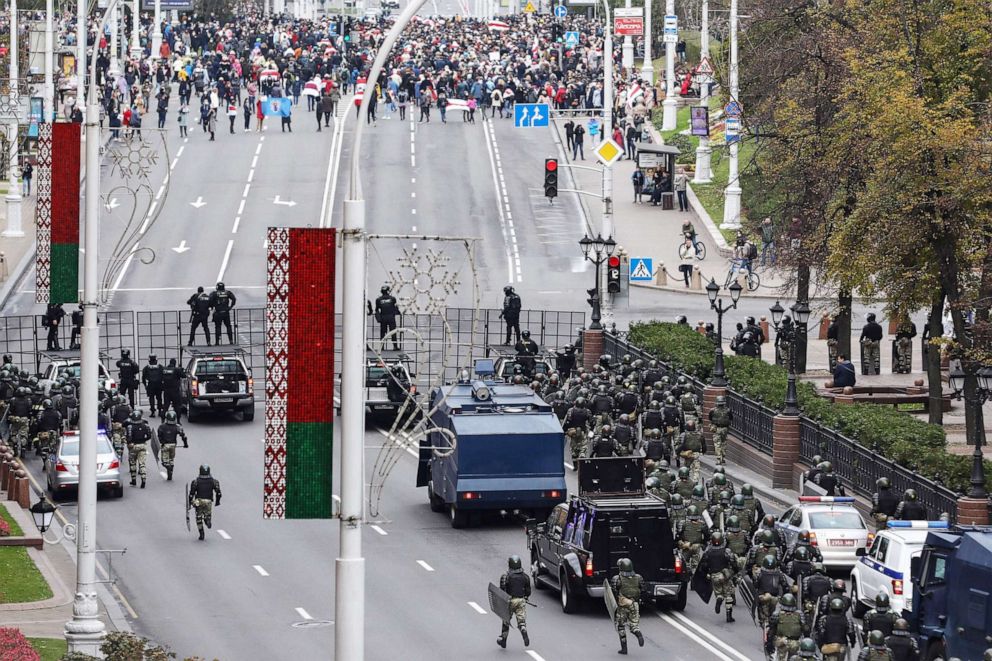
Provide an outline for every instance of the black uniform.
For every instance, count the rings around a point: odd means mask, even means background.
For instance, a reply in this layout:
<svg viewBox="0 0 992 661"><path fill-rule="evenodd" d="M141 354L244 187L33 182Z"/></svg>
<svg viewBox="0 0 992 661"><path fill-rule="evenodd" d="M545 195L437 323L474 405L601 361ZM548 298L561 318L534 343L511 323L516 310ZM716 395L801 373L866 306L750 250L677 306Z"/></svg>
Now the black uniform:
<svg viewBox="0 0 992 661"><path fill-rule="evenodd" d="M918 646L914 638L907 632L895 631L885 639L885 644L891 651L895 661L919 661L920 658Z"/></svg>
<svg viewBox="0 0 992 661"><path fill-rule="evenodd" d="M211 345L210 333L208 327L208 323L211 306L211 296L203 291L203 287L199 287L197 292L188 299L187 303L190 307L191 311L191 326L188 343L189 346L193 346L195 342L195 333L198 327L202 326L206 341L207 346Z"/></svg>
<svg viewBox="0 0 992 661"><path fill-rule="evenodd" d="M838 478L832 473L821 473L816 476L815 483L825 490L827 496L840 496L844 495L844 489Z"/></svg>
<svg viewBox="0 0 992 661"><path fill-rule="evenodd" d="M163 368L163 382L164 404L160 411L161 416L164 418L166 410L171 406L179 417L182 411L181 379L185 376L185 370L176 364L176 359L170 359L169 365Z"/></svg>
<svg viewBox="0 0 992 661"><path fill-rule="evenodd" d="M72 324L70 346L70 350L78 349L80 345L78 341L81 334L81 329L84 316L81 304L78 308L71 313L71 320Z"/></svg>
<svg viewBox="0 0 992 661"><path fill-rule="evenodd" d="M129 358L122 358L115 363L119 371L119 391L122 396L126 395L132 408L135 404L135 390L138 384L138 378L139 368L137 364Z"/></svg>
<svg viewBox="0 0 992 661"><path fill-rule="evenodd" d="M925 509L918 501L901 501L898 506L894 516L896 520L923 521L927 520L927 514Z"/></svg>
<svg viewBox="0 0 992 661"><path fill-rule="evenodd" d="M151 362L142 369L142 381L149 399L150 415L155 416L156 410L164 412L163 399L164 369L162 365L156 362L152 363Z"/></svg>
<svg viewBox="0 0 992 661"><path fill-rule="evenodd" d="M556 369L564 379L568 379L574 371L576 366L576 349L572 347L556 353Z"/></svg>
<svg viewBox="0 0 992 661"><path fill-rule="evenodd" d="M381 341L387 333L397 328L397 317L400 315L396 298L387 292L379 296L375 302L375 318L379 323L380 330L379 335ZM393 334L392 341L393 350L399 350L399 346L397 340L397 336Z"/></svg>
<svg viewBox="0 0 992 661"><path fill-rule="evenodd" d="M520 337L520 331L519 318L522 305L521 299L516 293L511 291L504 298L501 315L506 324L506 335L504 344L510 345L511 331L515 332L515 338L519 343Z"/></svg>
<svg viewBox="0 0 992 661"><path fill-rule="evenodd" d="M531 377L533 373L535 362L533 357L539 353L539 345L529 338L521 338L514 347L517 354L517 362L526 377Z"/></svg>
<svg viewBox="0 0 992 661"><path fill-rule="evenodd" d="M214 311L213 317L215 332L215 343L220 345L221 327L222 323L226 329L229 343L234 344L233 333L230 318L230 312L236 303L236 298L233 292L223 289L217 289L210 295L210 305Z"/></svg>
<svg viewBox="0 0 992 661"><path fill-rule="evenodd" d="M58 337L58 330L62 320L66 314L61 305L52 303L48 307L42 319L42 325L48 329L46 345L46 349L50 351L57 351L61 350Z"/></svg>

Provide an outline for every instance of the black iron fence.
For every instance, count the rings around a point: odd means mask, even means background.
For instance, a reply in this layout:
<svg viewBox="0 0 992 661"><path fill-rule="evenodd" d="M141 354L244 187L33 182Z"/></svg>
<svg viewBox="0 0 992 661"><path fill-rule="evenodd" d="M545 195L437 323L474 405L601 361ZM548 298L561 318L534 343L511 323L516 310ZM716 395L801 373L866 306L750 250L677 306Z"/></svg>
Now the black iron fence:
<svg viewBox="0 0 992 661"><path fill-rule="evenodd" d="M739 439L749 445L770 456L773 452L773 420L776 412L769 408L728 389L727 404L733 415L731 426L731 432Z"/></svg>

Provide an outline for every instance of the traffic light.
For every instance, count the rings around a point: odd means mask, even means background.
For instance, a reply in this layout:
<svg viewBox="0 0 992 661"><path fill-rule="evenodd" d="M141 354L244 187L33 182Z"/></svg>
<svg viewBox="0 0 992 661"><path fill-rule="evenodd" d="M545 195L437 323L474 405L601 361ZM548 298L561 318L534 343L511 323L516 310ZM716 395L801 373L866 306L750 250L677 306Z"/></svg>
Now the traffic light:
<svg viewBox="0 0 992 661"><path fill-rule="evenodd" d="M546 197L553 198L558 195L558 159L549 158L545 160L544 181L544 189Z"/></svg>
<svg viewBox="0 0 992 661"><path fill-rule="evenodd" d="M621 292L620 275L620 268L621 262L619 256L613 255L608 258L607 267L607 292L613 294L617 294Z"/></svg>

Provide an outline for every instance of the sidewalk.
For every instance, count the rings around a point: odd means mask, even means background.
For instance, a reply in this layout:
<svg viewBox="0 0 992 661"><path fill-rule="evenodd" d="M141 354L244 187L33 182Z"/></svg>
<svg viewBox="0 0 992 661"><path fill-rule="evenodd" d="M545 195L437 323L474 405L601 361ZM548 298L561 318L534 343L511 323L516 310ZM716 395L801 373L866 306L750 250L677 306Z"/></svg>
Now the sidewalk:
<svg viewBox="0 0 992 661"><path fill-rule="evenodd" d="M31 196L22 198L21 210L23 237L14 238L4 236L0 232L0 309L2 309L11 295L19 277L28 269L35 256L36 236L35 213L36 191L32 190ZM6 203L0 198L0 231L7 229L6 214ZM6 195L6 189L0 189L0 195Z"/></svg>

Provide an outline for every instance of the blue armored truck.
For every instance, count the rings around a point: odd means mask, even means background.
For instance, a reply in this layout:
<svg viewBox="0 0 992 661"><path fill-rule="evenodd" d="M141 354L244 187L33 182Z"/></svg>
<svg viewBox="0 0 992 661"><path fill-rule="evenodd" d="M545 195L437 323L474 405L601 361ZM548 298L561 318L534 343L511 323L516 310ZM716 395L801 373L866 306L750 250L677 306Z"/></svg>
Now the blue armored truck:
<svg viewBox="0 0 992 661"><path fill-rule="evenodd" d="M430 430L420 443L417 487L426 486L431 510L448 513L452 527L461 528L478 521L484 513L515 514L544 519L554 506L567 498L563 462L564 432L550 406L527 387L485 380L492 375L492 361L477 361L475 380L465 374L455 383L442 386L431 392L429 404Z"/></svg>

